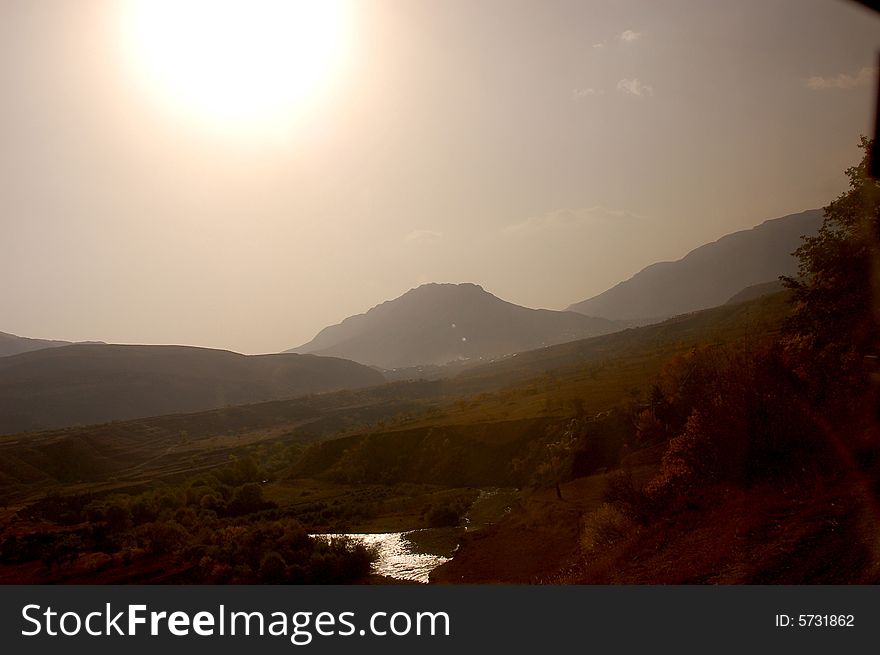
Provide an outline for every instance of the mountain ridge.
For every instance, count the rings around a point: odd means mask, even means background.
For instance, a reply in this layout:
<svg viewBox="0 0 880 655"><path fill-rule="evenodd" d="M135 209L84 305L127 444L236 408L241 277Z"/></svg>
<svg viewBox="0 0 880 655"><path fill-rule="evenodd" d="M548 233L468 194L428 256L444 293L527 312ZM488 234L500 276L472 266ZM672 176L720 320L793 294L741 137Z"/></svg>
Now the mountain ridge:
<svg viewBox="0 0 880 655"><path fill-rule="evenodd" d="M569 306L567 310L615 320L661 319L722 304L747 287L763 283L783 275L796 274L796 260L791 254L801 243L801 236L815 234L822 220L823 210L813 209L768 220L752 228L731 233L696 248L678 260L657 262L646 267L628 279L597 295Z"/></svg>
<svg viewBox="0 0 880 655"><path fill-rule="evenodd" d="M284 352L336 356L385 369L393 369L424 365L441 365L456 361L490 359L540 347L612 332L626 326L604 319L584 316L573 312L526 308L501 299L475 284L428 283L412 289L398 297L379 304L364 313L348 317L341 322L322 329L310 342Z"/></svg>
<svg viewBox="0 0 880 655"><path fill-rule="evenodd" d="M230 351L184 346L144 346L104 344L73 345L38 350L0 358L0 434L120 420L207 409L335 390L360 388L385 383L382 374L366 366L337 358L290 354L244 355Z"/></svg>
<svg viewBox="0 0 880 655"><path fill-rule="evenodd" d="M72 344L72 342L60 340L38 339L26 337L4 332L0 332L0 357L4 357L46 348L61 347Z"/></svg>

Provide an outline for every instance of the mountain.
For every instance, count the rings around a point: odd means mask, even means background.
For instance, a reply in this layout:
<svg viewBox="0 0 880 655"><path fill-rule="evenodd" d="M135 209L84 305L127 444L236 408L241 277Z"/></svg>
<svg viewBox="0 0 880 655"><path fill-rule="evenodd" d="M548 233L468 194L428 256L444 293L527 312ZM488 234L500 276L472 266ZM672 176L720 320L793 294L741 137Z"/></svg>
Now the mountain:
<svg viewBox="0 0 880 655"><path fill-rule="evenodd" d="M0 434L201 410L347 388L358 388L384 383L384 377L377 371L356 363L335 358L283 354L247 356L227 351L181 346L140 346L89 344L46 349L0 358Z"/></svg>
<svg viewBox="0 0 880 655"><path fill-rule="evenodd" d="M442 365L453 361L490 359L523 351L616 331L625 326L609 320L584 316L578 313L526 308L502 300L474 284L424 284L393 300L382 303L365 313L347 318L342 323L325 328L310 342L286 352L336 356L387 369L424 365Z"/></svg>
<svg viewBox="0 0 880 655"><path fill-rule="evenodd" d="M68 345L72 342L53 340L34 339L19 336L3 332L0 332L0 357L3 357L41 349L59 347Z"/></svg>
<svg viewBox="0 0 880 655"><path fill-rule="evenodd" d="M801 235L815 235L822 221L822 210L811 210L767 221L754 228L733 233L693 250L678 261L657 263L647 267L631 278L596 296L570 306L569 311L616 320L633 320L668 317L722 304L746 287L766 282L782 275L793 275L798 267L792 253L801 243Z"/></svg>

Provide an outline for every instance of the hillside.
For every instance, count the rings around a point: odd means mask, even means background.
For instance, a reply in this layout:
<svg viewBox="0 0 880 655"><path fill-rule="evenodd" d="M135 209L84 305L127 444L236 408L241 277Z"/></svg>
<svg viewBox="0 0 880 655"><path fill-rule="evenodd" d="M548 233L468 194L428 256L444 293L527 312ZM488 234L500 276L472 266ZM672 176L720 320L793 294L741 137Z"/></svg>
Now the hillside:
<svg viewBox="0 0 880 655"><path fill-rule="evenodd" d="M0 438L0 495L12 496L38 489L41 494L59 482L79 480L99 483L114 479L119 484L133 484L190 470L214 467L245 446L274 441L302 445L344 435L311 452L298 466L299 473L317 476L337 467L346 447L360 443L368 433L372 444L396 444L384 455L362 461L365 452L356 447L346 458L358 457L364 475L375 471L385 456L394 456L400 439L412 438L405 448L409 454L395 466L393 475L412 480L417 467L434 458L439 468L431 477L467 475L472 482L502 483L510 461L525 445L520 427L548 418L557 420L571 411L570 398L579 397L592 412L611 409L630 388L643 386L671 357L704 341L718 342L737 338L746 328L772 333L789 308L783 293L750 302L707 310L654 325L536 350L472 369L445 380L394 383L360 389L229 407ZM473 438L483 444L471 453L472 461L458 473L455 462L467 457L467 445ZM439 459L435 447L438 441L447 443L449 452ZM491 439L485 427L491 423L498 427Z"/></svg>
<svg viewBox="0 0 880 655"><path fill-rule="evenodd" d="M311 342L287 351L340 357L387 369L426 365L437 365L466 360L488 360L518 352L613 332L623 327L615 322L574 313L524 308L502 300L473 284L427 284L411 290L398 298L381 304L360 315L349 317L339 324L324 328Z"/></svg>
<svg viewBox="0 0 880 655"><path fill-rule="evenodd" d="M726 304L734 304L747 301L780 292L785 288L781 280L776 280L749 286L745 288L727 300Z"/></svg>
<svg viewBox="0 0 880 655"><path fill-rule="evenodd" d="M808 488L780 493L766 485L710 489L692 498L684 513L660 513L654 522L638 527L616 518L608 490L624 469L641 484L657 475L666 443L633 441L649 386L671 362L690 367L694 352L721 352L749 331L772 337L790 308L785 292L681 316L663 323L536 350L470 369L451 379L392 384L288 400L0 439L0 489L9 505L0 580L84 581L129 582L204 582L203 550L179 549L174 557L151 545L126 559L108 543L87 541L93 520L111 527L111 516L123 515L109 530L147 540L160 523L159 508L170 504L185 521L197 518L216 531L226 524L258 532L292 518L308 532L363 532L432 528L464 520L471 529L455 533L460 545L453 559L431 574L434 582L600 582L824 582L874 581L857 520L835 509L841 530L828 531L824 507L836 497L862 508L845 484L836 484L815 500ZM83 542L83 554L57 574L47 564L60 551L32 544L54 544L61 550L73 534ZM497 499L497 516L482 524L478 518L476 499ZM173 536L189 543L196 533L181 531ZM555 453L564 454L564 467L553 465ZM829 557L845 567L822 567ZM441 534L424 530L427 543ZM594 547L596 529L606 542ZM781 530L780 517L795 516ZM747 526L745 537L736 534L737 526Z"/></svg>
<svg viewBox="0 0 880 655"><path fill-rule="evenodd" d="M530 444L544 440L548 430L568 418L578 405L589 414L607 412L618 406L632 389L644 389L671 359L701 344L733 343L749 330L772 336L789 310L786 294L777 294L741 304L714 308L653 325L523 353L507 359L465 371L452 379L412 387L424 393L441 387L434 407L397 425L387 425L314 445L294 468L294 477L324 477L361 483L410 483L420 480L437 484L505 486L515 483L511 466L516 458L527 456ZM616 433L622 431L612 416L603 430Z"/></svg>
<svg viewBox="0 0 880 655"><path fill-rule="evenodd" d="M8 333L0 332L0 357L4 357L37 350L65 346L71 343L66 341L37 339L22 337Z"/></svg>
<svg viewBox="0 0 880 655"><path fill-rule="evenodd" d="M681 352L700 344L730 342L748 332L765 335L775 334L790 309L788 292L781 292L759 297L746 302L721 306L682 315L651 325L628 329L615 333L518 354L500 361L466 370L456 376L453 380L459 389L469 388L475 391L502 385L512 386L523 381L548 376L558 379L567 373L581 375L599 394L618 398L625 393L625 386L656 372L655 367L674 353ZM631 382L623 382L616 379L624 373L634 376Z"/></svg>
<svg viewBox="0 0 880 655"><path fill-rule="evenodd" d="M384 377L374 370L353 362L332 358L298 355L271 355L247 356L227 351L178 346L135 346L90 344L44 349L0 359L0 430L2 434L208 409L346 388L356 388L384 383Z"/></svg>
<svg viewBox="0 0 880 655"><path fill-rule="evenodd" d="M796 260L791 254L801 243L801 236L815 234L822 220L822 210L811 210L767 221L754 228L733 233L693 250L680 260L652 264L629 279L594 297L572 305L567 309L584 314L616 320L632 320L667 317L723 304L744 288L796 272Z"/></svg>

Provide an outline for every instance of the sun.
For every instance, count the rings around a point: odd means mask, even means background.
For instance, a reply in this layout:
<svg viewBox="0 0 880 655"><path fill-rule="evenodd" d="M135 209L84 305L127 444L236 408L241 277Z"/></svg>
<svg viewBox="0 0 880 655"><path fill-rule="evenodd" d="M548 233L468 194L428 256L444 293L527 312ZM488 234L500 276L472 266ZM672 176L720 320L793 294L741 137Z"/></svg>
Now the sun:
<svg viewBox="0 0 880 655"><path fill-rule="evenodd" d="M283 129L329 88L337 78L350 46L354 4L349 0L131 0L124 5L122 29L123 45L128 58L155 96L176 110L203 124L229 131L258 131Z"/></svg>

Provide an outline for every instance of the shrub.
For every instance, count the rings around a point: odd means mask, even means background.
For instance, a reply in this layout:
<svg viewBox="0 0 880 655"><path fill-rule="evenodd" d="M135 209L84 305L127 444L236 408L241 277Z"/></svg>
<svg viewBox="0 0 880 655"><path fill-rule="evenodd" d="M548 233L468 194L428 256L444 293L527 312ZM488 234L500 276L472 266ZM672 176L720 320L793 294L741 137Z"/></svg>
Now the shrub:
<svg viewBox="0 0 880 655"><path fill-rule="evenodd" d="M619 470L609 476L606 485L603 495L605 503L613 506L624 515L635 522L646 524L651 518L651 503L643 490L636 485L630 472L625 470Z"/></svg>
<svg viewBox="0 0 880 655"><path fill-rule="evenodd" d="M460 499L451 499L436 505L431 506L427 512L426 519L429 526L434 528L447 527L456 527L460 522L467 509L467 503Z"/></svg>
<svg viewBox="0 0 880 655"><path fill-rule="evenodd" d="M444 506L432 508L427 515L427 521L429 526L434 528L445 527L450 527L457 526L461 518L456 510L451 507Z"/></svg>
<svg viewBox="0 0 880 655"><path fill-rule="evenodd" d="M690 412L683 428L670 442L663 457L661 471L646 487L646 493L653 502L664 502L675 496L686 494L695 487L722 481L740 483L794 481L829 471L835 461L823 429L823 420L811 408L801 385L788 366L778 345L771 342L746 351L742 343L727 348L695 353L692 363L695 368L705 370L714 369L714 374L705 379L702 396L690 400Z"/></svg>
<svg viewBox="0 0 880 655"><path fill-rule="evenodd" d="M612 545L633 535L638 529L634 521L614 505L604 502L599 508L585 517L580 539L581 548L585 554L589 554Z"/></svg>
<svg viewBox="0 0 880 655"><path fill-rule="evenodd" d="M138 545L151 553L170 553L175 551L188 541L189 535L185 529L174 521L148 523L140 526L133 532Z"/></svg>

